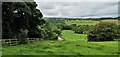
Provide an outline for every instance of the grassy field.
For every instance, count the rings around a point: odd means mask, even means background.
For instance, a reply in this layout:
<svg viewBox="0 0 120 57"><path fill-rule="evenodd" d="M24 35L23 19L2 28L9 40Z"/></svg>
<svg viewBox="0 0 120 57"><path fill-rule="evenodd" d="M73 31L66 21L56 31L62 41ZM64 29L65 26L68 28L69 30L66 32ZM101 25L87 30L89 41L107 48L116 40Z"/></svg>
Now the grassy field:
<svg viewBox="0 0 120 57"><path fill-rule="evenodd" d="M99 23L99 21L89 20L65 20L65 24L69 25L73 24L82 25L95 25Z"/></svg>
<svg viewBox="0 0 120 57"><path fill-rule="evenodd" d="M120 25L120 20L115 20L111 19L107 19L105 20L101 20L101 22L110 22L114 23L118 25Z"/></svg>
<svg viewBox="0 0 120 57"><path fill-rule="evenodd" d="M118 51L118 43L117 41L101 42L87 42L87 35L85 34L76 34L72 31L68 30L63 30L65 31L62 31L63 38L65 38L65 41L46 41L48 40L44 41L41 41L30 43L20 45L12 46L4 47L3 50L3 55L117 55Z"/></svg>
<svg viewBox="0 0 120 57"><path fill-rule="evenodd" d="M113 22L120 25L120 20L107 19L105 20L96 21L94 20L65 20L65 24L69 25L73 24L82 25L95 25L99 23L100 21L103 22Z"/></svg>

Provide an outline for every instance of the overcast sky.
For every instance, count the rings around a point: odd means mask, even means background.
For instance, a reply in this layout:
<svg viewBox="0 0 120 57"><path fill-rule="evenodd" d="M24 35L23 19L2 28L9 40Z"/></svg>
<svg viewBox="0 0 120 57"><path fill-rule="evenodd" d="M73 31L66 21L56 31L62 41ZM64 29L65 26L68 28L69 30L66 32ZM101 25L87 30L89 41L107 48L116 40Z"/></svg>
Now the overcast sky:
<svg viewBox="0 0 120 57"><path fill-rule="evenodd" d="M48 0L50 1L46 0L42 0L38 1L40 0L34 0L37 2L38 6L37 8L40 9L43 14L44 17L117 17L118 15L118 1L120 0L78 0L80 1L76 0L70 0L72 1L68 0L70 1L66 0L62 0L58 1L59 0L55 1L57 0Z"/></svg>

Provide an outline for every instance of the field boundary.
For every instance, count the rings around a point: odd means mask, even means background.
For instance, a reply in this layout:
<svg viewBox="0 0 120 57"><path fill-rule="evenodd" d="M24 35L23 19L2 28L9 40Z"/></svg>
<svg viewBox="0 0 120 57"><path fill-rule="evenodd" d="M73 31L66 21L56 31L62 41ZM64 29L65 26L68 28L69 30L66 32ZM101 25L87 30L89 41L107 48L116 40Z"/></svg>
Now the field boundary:
<svg viewBox="0 0 120 57"><path fill-rule="evenodd" d="M4 47L4 45L11 46L20 44L20 41L17 39L2 39L2 43ZM27 38L26 41L33 42L43 40L40 38Z"/></svg>

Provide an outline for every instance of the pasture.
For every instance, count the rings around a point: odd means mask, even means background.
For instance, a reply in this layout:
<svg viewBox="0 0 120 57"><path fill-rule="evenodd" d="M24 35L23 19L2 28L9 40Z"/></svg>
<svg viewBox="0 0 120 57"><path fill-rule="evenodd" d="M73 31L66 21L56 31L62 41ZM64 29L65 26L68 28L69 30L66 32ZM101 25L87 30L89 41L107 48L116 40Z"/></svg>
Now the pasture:
<svg viewBox="0 0 120 57"><path fill-rule="evenodd" d="M95 25L99 23L99 21L93 20L65 20L65 24L69 25L73 24L82 25Z"/></svg>
<svg viewBox="0 0 120 57"><path fill-rule="evenodd" d="M97 42L87 42L87 35L85 34L75 34L73 31L69 30L63 30L62 33L63 36L61 37L65 38L65 41L61 41L53 40L55 41L51 40L51 41L46 40L35 42L24 44L13 46L11 46L3 47L2 54L5 55L118 55L118 43L117 41L113 41Z"/></svg>
<svg viewBox="0 0 120 57"><path fill-rule="evenodd" d="M107 19L105 20L101 20L101 22L110 22L114 23L118 25L120 25L120 20L115 20L111 19Z"/></svg>
<svg viewBox="0 0 120 57"><path fill-rule="evenodd" d="M95 25L99 23L100 22L112 22L117 24L120 25L120 20L116 19L115 20L111 19L106 19L104 20L99 20L101 21L97 20L65 20L65 24L69 25L73 24L82 25Z"/></svg>

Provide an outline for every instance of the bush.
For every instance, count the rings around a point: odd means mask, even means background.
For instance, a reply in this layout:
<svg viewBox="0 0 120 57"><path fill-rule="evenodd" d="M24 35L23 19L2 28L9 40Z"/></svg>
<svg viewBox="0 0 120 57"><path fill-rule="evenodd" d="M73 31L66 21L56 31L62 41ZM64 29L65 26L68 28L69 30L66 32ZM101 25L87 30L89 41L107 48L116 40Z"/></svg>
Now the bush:
<svg viewBox="0 0 120 57"><path fill-rule="evenodd" d="M52 32L54 32L60 36L62 31L59 29L57 29Z"/></svg>
<svg viewBox="0 0 120 57"><path fill-rule="evenodd" d="M65 24L57 24L58 29L64 30L63 29L63 25Z"/></svg>
<svg viewBox="0 0 120 57"><path fill-rule="evenodd" d="M39 26L39 30L41 33L40 34L41 38L45 39L46 40L55 40L59 37L57 36L60 36L62 31L60 30L62 29L54 28L56 27L49 24L44 25L46 26L40 27Z"/></svg>
<svg viewBox="0 0 120 57"><path fill-rule="evenodd" d="M18 34L17 38L20 42L20 44L27 43L27 38L26 40L27 36L28 30L21 30L21 32L22 33Z"/></svg>
<svg viewBox="0 0 120 57"><path fill-rule="evenodd" d="M59 29L56 29L52 31L48 31L49 39L52 40L57 40L59 35L60 36L61 36L61 32L63 32Z"/></svg>
<svg viewBox="0 0 120 57"><path fill-rule="evenodd" d="M58 38L58 34L57 34L53 32L54 33L51 33L50 41L51 40L57 40Z"/></svg>
<svg viewBox="0 0 120 57"><path fill-rule="evenodd" d="M46 30L40 27L39 28L40 34L40 38L44 39L48 38L48 35Z"/></svg>
<svg viewBox="0 0 120 57"><path fill-rule="evenodd" d="M81 34L87 33L90 29L94 28L92 26L84 25L78 25L80 26L76 26L71 29L76 33Z"/></svg>
<svg viewBox="0 0 120 57"><path fill-rule="evenodd" d="M50 37L46 40L57 40L58 36L59 35L54 32L50 31L48 31L48 36Z"/></svg>
<svg viewBox="0 0 120 57"><path fill-rule="evenodd" d="M120 40L120 25L118 25L118 29L115 30L116 34L116 39L119 40Z"/></svg>
<svg viewBox="0 0 120 57"><path fill-rule="evenodd" d="M78 27L78 28L75 29L74 27L74 32L79 34L83 34L83 30Z"/></svg>
<svg viewBox="0 0 120 57"><path fill-rule="evenodd" d="M73 28L69 25L63 25L62 28L63 26L63 30L71 30Z"/></svg>
<svg viewBox="0 0 120 57"><path fill-rule="evenodd" d="M118 38L118 30L119 32L118 27L115 23L109 22L102 22L98 24L97 24L94 29L89 32L88 37L88 41L112 41L116 38Z"/></svg>
<svg viewBox="0 0 120 57"><path fill-rule="evenodd" d="M77 26L77 24L72 24L70 25L72 28Z"/></svg>

